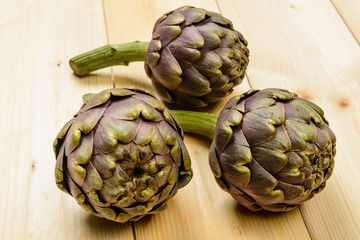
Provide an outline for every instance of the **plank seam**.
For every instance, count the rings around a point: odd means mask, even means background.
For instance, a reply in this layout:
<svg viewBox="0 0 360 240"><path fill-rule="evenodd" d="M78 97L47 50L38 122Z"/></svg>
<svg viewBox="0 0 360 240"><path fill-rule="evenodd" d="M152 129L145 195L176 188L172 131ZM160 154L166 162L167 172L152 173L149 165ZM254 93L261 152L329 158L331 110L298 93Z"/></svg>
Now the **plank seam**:
<svg viewBox="0 0 360 240"><path fill-rule="evenodd" d="M350 32L352 36L353 36L355 40L358 44L359 46L360 44L360 39L357 38L355 34L352 30L351 28L344 17L343 16L342 14L338 9L333 1L334 0L330 0L331 5L333 6L335 10L338 14L344 23L347 28Z"/></svg>
<svg viewBox="0 0 360 240"><path fill-rule="evenodd" d="M250 81L247 73L245 73L245 76L248 83L250 87L250 89L254 89L253 88ZM221 15L223 15L222 10L221 12L221 8L218 2L218 0L215 0L215 2L217 6L218 10ZM251 58L251 55L250 56Z"/></svg>
<svg viewBox="0 0 360 240"><path fill-rule="evenodd" d="M133 235L133 240L137 240L135 227L135 223L133 222L131 222L131 226Z"/></svg>
<svg viewBox="0 0 360 240"><path fill-rule="evenodd" d="M304 215L303 210L303 206L302 207L300 204L298 208L302 218L305 226L309 235L311 240L314 240L315 238L314 234L313 233L310 229L309 227L309 223L307 221L305 216Z"/></svg>
<svg viewBox="0 0 360 240"><path fill-rule="evenodd" d="M218 2L218 0L215 0L215 2L217 6L219 12L222 16L222 12L220 6Z"/></svg>
<svg viewBox="0 0 360 240"><path fill-rule="evenodd" d="M110 45L109 40L108 23L106 17L105 5L104 1L106 0L102 0L102 5L104 21L106 36L106 41L108 45L109 43ZM112 84L112 88L115 88L115 81L113 67L110 67L110 73Z"/></svg>
<svg viewBox="0 0 360 240"><path fill-rule="evenodd" d="M248 83L250 87L250 89L253 89L252 85L249 79L249 77L247 73L245 73L245 76Z"/></svg>

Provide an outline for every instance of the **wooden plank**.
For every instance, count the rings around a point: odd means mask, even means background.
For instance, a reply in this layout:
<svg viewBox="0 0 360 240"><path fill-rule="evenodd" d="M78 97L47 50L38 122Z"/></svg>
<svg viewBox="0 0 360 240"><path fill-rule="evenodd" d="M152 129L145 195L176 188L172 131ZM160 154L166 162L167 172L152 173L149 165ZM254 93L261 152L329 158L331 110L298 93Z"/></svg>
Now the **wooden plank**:
<svg viewBox="0 0 360 240"><path fill-rule="evenodd" d="M310 239L308 233L300 213L297 209L289 214L253 213L237 205L233 199L219 188L215 182L208 164L208 153L210 142L195 136L186 135L185 141L192 159L192 165L194 172L194 177L190 184L179 191L175 197L169 201L168 209L156 215L147 217L135 223L136 239L260 239ZM157 18L169 10L185 5L195 5L209 10L219 12L215 1L206 0L198 1L162 1L158 0L152 1L143 0L130 2L125 0L104 0L105 15L108 29L109 43L119 43L137 40L148 41L151 37L153 25ZM143 63L132 63L127 67L114 67L115 79L115 86L121 86L134 85L151 91L152 87L143 69ZM218 114L228 97L221 102L202 110ZM231 96L250 89L246 79Z"/></svg>
<svg viewBox="0 0 360 240"><path fill-rule="evenodd" d="M356 38L358 43L360 44L360 1L358 0L331 0L331 1L343 19L354 36Z"/></svg>
<svg viewBox="0 0 360 240"><path fill-rule="evenodd" d="M307 0L303 1L257 0L253 1L237 0L225 0L220 3L221 12L234 20L234 24L240 26L249 41L251 56L251 62L247 73L251 84L254 88L277 87L285 88L298 93L302 96L313 101L323 108L332 128L337 136L337 153L334 173L323 192L310 201L304 204L300 208L312 239L358 239L360 232L360 211L358 207L360 202L360 176L358 172L360 165L356 150L360 141L360 97L359 93L360 85L360 50L359 46L349 30L330 2L326 0L316 1Z"/></svg>
<svg viewBox="0 0 360 240"><path fill-rule="evenodd" d="M47 1L43 0L25 1L15 0L13 1L0 1L0 92L2 115L0 119L0 193L0 239L110 239L120 236L124 239L133 239L131 224L120 225L92 216L81 209L73 198L57 189L54 176L55 160L52 150L52 143L57 133L81 106L81 95L89 91L96 92L112 86L109 70L105 70L81 80L73 75L67 63L69 58L79 53L106 43L106 35L101 0L93 0L85 1L75 0Z"/></svg>

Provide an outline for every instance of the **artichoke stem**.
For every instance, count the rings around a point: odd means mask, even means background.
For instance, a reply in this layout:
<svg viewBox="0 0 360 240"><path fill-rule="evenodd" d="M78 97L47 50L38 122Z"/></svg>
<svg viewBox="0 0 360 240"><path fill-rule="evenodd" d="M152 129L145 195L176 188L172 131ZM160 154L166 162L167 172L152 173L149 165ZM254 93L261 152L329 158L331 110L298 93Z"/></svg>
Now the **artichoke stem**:
<svg viewBox="0 0 360 240"><path fill-rule="evenodd" d="M108 44L104 46L97 48L74 57L69 60L69 64L71 68L77 76L84 76L96 70L112 66L119 65L127 65L131 62L138 61L143 61L145 60L147 48L149 43L147 42L136 41L128 43L120 44Z"/></svg>
<svg viewBox="0 0 360 240"><path fill-rule="evenodd" d="M192 111L178 110L171 110L172 112L180 123L181 126L184 132L194 133L205 137L211 140L213 139L214 135L215 128L217 120L217 117L212 114Z"/></svg>

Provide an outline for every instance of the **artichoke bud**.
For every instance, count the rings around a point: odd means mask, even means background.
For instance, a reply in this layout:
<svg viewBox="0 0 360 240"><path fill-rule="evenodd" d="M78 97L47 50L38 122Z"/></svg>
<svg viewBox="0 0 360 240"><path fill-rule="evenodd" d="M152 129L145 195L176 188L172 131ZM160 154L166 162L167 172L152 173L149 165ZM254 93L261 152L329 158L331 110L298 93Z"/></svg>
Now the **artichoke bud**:
<svg viewBox="0 0 360 240"><path fill-rule="evenodd" d="M239 203L254 211L262 209L275 212L293 210L297 205L309 199L322 190L333 171L336 151L336 138L324 116L324 112L320 107L309 101L301 98L295 94L281 89L265 89L263 90L253 90L230 99L220 114L215 129L215 137L210 149L209 161L216 180L220 187L231 194Z"/></svg>
<svg viewBox="0 0 360 240"><path fill-rule="evenodd" d="M54 150L56 157L55 177L57 186L65 192L73 196L82 208L98 216L119 222L135 221L146 215L155 213L166 206L166 202L176 193L179 188L184 186L190 181L192 173L189 155L183 141L183 131L174 116L163 104L150 94L140 90L124 89L108 89L95 95L91 94L84 97L84 104L74 118L67 123L59 133L54 142Z"/></svg>
<svg viewBox="0 0 360 240"><path fill-rule="evenodd" d="M247 47L247 42L241 33L233 29L231 21L217 13L207 11L204 9L185 6L169 12L158 19L154 26L152 38L147 49L145 64L145 69L148 76L152 79L153 85L163 100L169 103L175 102L183 106L200 107L207 105L207 103L218 101L232 92L234 87L241 83L245 75L245 71L249 62L249 51Z"/></svg>

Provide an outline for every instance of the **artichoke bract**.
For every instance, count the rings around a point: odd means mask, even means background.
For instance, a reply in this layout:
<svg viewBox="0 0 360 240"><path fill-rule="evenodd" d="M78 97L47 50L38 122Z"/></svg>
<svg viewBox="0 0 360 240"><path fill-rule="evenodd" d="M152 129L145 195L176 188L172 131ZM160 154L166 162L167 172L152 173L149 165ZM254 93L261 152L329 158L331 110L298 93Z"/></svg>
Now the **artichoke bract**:
<svg viewBox="0 0 360 240"><path fill-rule="evenodd" d="M247 42L241 33L234 29L231 21L217 13L212 12L199 8L184 6L169 12L165 14L156 21L150 43L137 41L129 43L117 44L109 44L74 57L68 62L76 75L83 76L95 70L116 65L126 65L134 61L145 61L145 71L152 81L153 86L164 102L175 103L189 107L200 107L205 106L209 103L218 101L232 92L234 87L242 82L249 62L249 51Z"/></svg>
<svg viewBox="0 0 360 240"><path fill-rule="evenodd" d="M321 108L313 103L285 90L275 89L265 89L260 91L252 90L230 100L219 115L209 156L210 165L216 180L220 187L231 194L239 203L252 210L259 210L263 209L276 212L291 210L299 204L311 198L325 187L326 182L332 174L334 166L334 159L336 152L336 137L329 127L328 123Z"/></svg>
<svg viewBox="0 0 360 240"><path fill-rule="evenodd" d="M148 93L138 90L120 88L105 90L93 96L82 106L80 110L61 130L54 141L54 150L56 157L56 166L55 173L57 187L74 197L80 206L97 216L119 222L135 221L147 214L153 214L165 208L167 200L174 196L178 189L186 185L192 177L190 158L183 141L183 132L178 122L172 113L159 101Z"/></svg>
<svg viewBox="0 0 360 240"><path fill-rule="evenodd" d="M159 18L155 24L153 31L152 39L147 49L145 64L145 69L148 76L152 79L153 85L163 100L170 103L175 102L181 105L187 106L198 107L204 106L208 103L218 101L232 92L234 87L241 83L245 75L245 71L249 61L249 51L247 47L247 43L242 34L234 29L231 21L217 13L207 11L204 9L185 6L169 12Z"/></svg>

